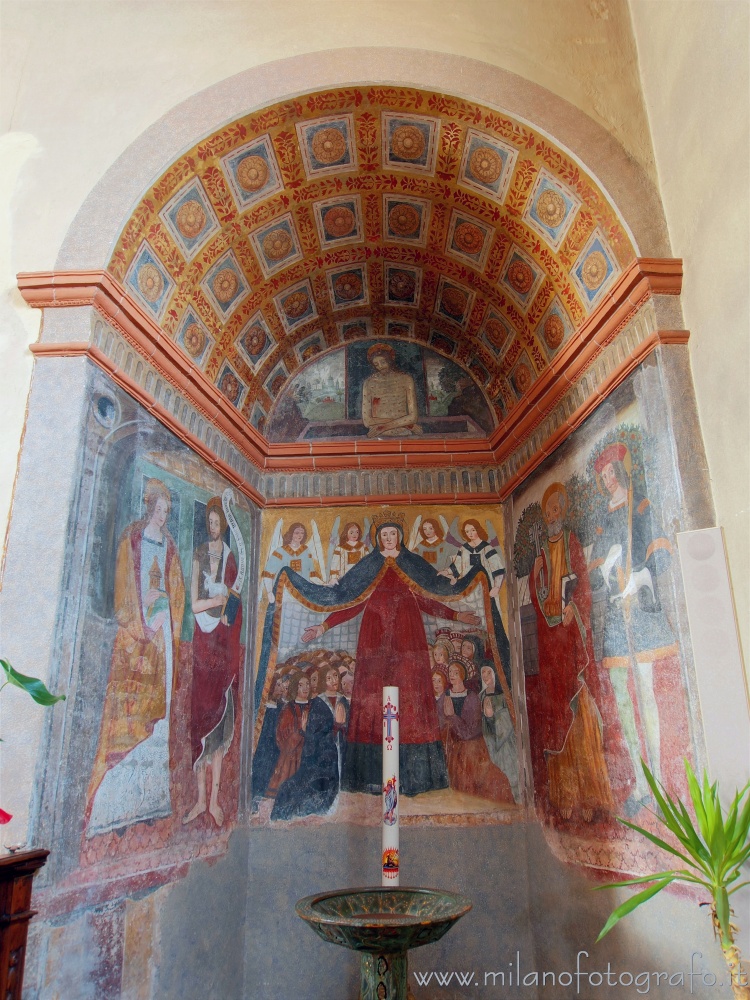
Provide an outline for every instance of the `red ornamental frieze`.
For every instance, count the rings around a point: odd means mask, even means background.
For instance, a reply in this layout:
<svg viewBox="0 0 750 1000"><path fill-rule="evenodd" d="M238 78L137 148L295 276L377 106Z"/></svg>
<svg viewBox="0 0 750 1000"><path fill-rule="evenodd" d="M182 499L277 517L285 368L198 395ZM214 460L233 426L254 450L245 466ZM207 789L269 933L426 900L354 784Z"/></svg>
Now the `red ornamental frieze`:
<svg viewBox="0 0 750 1000"><path fill-rule="evenodd" d="M196 148L196 154L199 159L205 161L214 157L219 158L226 152L243 143L247 137L246 125L240 121L233 123L220 132L199 144Z"/></svg>
<svg viewBox="0 0 750 1000"><path fill-rule="evenodd" d="M423 96L419 91L407 88L387 87L372 87L367 94L367 99L370 104L377 105L390 109L407 110L418 110L423 102Z"/></svg>
<svg viewBox="0 0 750 1000"><path fill-rule="evenodd" d="M324 176L311 181L300 186L290 193L292 201L299 205L314 201L318 201L340 192L341 184L339 179L331 176Z"/></svg>
<svg viewBox="0 0 750 1000"><path fill-rule="evenodd" d="M378 120L371 112L364 112L355 119L356 137L360 168L365 171L376 171L379 166L379 150L380 142Z"/></svg>
<svg viewBox="0 0 750 1000"><path fill-rule="evenodd" d="M362 92L356 88L348 88L341 90L333 90L307 96L306 106L315 118L324 112L336 111L360 106L364 99Z"/></svg>
<svg viewBox="0 0 750 1000"><path fill-rule="evenodd" d="M529 129L517 123L494 112L487 112L484 116L483 125L486 130L500 137L510 141L520 149L528 149L534 147L536 140L534 133Z"/></svg>
<svg viewBox="0 0 750 1000"><path fill-rule="evenodd" d="M182 276L185 269L185 260L176 248L173 241L161 225L155 225L148 230L147 239L174 278L178 278Z"/></svg>
<svg viewBox="0 0 750 1000"><path fill-rule="evenodd" d="M527 322L528 326L533 328L548 306L554 296L554 287L548 279L545 279L539 289L530 308L527 313Z"/></svg>
<svg viewBox="0 0 750 1000"><path fill-rule="evenodd" d="M537 166L530 160L524 159L517 164L514 178L506 199L506 205L509 211L515 215L521 216L526 208L529 196L538 172Z"/></svg>
<svg viewBox="0 0 750 1000"><path fill-rule="evenodd" d="M558 259L564 267L572 268L574 262L577 258L595 227L595 222L593 217L590 213L580 209L575 219L573 225L557 255Z"/></svg>
<svg viewBox="0 0 750 1000"><path fill-rule="evenodd" d="M203 175L203 182L219 220L225 223L234 219L236 215L234 202L226 185L224 176L218 167L212 166L207 168Z"/></svg>
<svg viewBox="0 0 750 1000"><path fill-rule="evenodd" d="M547 367L547 359L535 341L529 345L530 354L535 365L537 372L540 373Z"/></svg>
<svg viewBox="0 0 750 1000"><path fill-rule="evenodd" d="M520 340L515 338L505 355L501 365L501 372L506 375L509 375L511 370L521 354L523 350L523 346Z"/></svg>
<svg viewBox="0 0 750 1000"><path fill-rule="evenodd" d="M192 157L186 156L174 164L163 176L152 189L151 195L156 207L161 208L184 183L193 177L196 171L196 163Z"/></svg>
<svg viewBox="0 0 750 1000"><path fill-rule="evenodd" d="M304 111L302 104L296 101L287 101L272 108L249 117L246 121L249 131L256 135L263 133L272 128L281 126L289 122L295 121L303 115Z"/></svg>
<svg viewBox="0 0 750 1000"><path fill-rule="evenodd" d="M428 100L428 107L433 113L452 117L458 120L477 126L482 120L482 111L478 106L462 100L444 95L431 95Z"/></svg>
<svg viewBox="0 0 750 1000"><path fill-rule="evenodd" d="M384 278L382 265L376 261L370 261L367 268L368 274L368 281L373 300L377 303L383 302L384 294Z"/></svg>
<svg viewBox="0 0 750 1000"><path fill-rule="evenodd" d="M380 222L381 218L380 199L379 195L375 194L366 194L365 199L364 218L365 234L368 240L375 241L379 239L380 233Z"/></svg>

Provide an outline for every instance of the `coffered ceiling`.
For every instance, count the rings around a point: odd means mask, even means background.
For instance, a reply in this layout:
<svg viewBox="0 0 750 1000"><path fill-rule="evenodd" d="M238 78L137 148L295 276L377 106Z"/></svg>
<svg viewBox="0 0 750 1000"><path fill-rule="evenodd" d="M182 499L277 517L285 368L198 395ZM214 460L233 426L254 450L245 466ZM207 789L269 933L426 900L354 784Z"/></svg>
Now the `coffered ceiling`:
<svg viewBox="0 0 750 1000"><path fill-rule="evenodd" d="M231 121L184 153L149 188L123 227L108 265L109 273L172 340L199 381L206 378L262 437L291 380L312 360L358 340L412 341L466 369L487 399L498 425L523 406L534 386L636 258L636 248L616 210L596 182L570 154L532 126L497 110L444 94L400 87L364 86L306 94Z"/></svg>

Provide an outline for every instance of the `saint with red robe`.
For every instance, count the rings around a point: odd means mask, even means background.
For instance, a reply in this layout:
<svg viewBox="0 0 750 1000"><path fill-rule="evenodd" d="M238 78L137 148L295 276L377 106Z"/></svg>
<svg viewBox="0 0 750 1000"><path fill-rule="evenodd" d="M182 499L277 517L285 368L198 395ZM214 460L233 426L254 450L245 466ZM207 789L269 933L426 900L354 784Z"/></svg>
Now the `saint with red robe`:
<svg viewBox="0 0 750 1000"><path fill-rule="evenodd" d="M355 679L352 695L342 787L345 791L381 794L382 688L392 685L400 687L402 709L400 725L400 786L403 794L411 795L448 786L448 777L431 676L432 670L422 614L472 625L479 625L479 618L471 612L458 611L422 593L414 584L412 562L416 560L434 580L434 571L403 545L403 526L392 521L379 525L376 536L377 548L365 561L372 561L376 574L358 602L330 613L323 623L306 629L302 637L306 643L318 638L327 631L362 614L357 646Z"/></svg>
<svg viewBox="0 0 750 1000"><path fill-rule="evenodd" d="M584 821L591 821L597 811L610 812L614 806L603 746L602 721L597 701L599 693L590 626L591 594L585 558L580 543L573 532L562 526L568 503L567 492L562 483L552 483L545 492L541 504L548 535L535 562L530 579L530 595L537 614L539 674L526 678L526 686L535 792L538 804L545 814L555 811L562 819L570 819L574 809L578 809Z"/></svg>

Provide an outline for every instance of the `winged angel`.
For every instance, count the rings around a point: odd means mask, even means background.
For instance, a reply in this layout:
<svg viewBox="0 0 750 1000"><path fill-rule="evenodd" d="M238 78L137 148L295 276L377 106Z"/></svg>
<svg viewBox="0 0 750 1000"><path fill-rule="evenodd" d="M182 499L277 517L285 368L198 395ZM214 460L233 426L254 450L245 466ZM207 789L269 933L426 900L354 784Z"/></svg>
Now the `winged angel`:
<svg viewBox="0 0 750 1000"><path fill-rule="evenodd" d="M324 568L317 583L312 574L313 554L305 574L304 553L300 554L307 538L299 525L294 558L300 568L284 560L280 551L274 548L266 568L269 576L277 565L276 577L265 584L274 598L267 608L256 685L255 704L262 707L256 723L256 739L262 726L262 711L277 663L312 643L324 648L343 649L355 657L356 669L341 781L342 790L381 793L380 759L382 686L392 684L400 686L407 696L401 703L410 706L402 721L402 793L409 795L447 786L447 774L431 678L431 667L426 628L430 618L485 628L489 633L494 656L505 666L507 641L483 564L474 564L451 580L439 576L433 565L407 547L402 515L376 516L373 548L332 581ZM311 524L313 550L320 548L317 528ZM324 564L319 552L318 565Z"/></svg>

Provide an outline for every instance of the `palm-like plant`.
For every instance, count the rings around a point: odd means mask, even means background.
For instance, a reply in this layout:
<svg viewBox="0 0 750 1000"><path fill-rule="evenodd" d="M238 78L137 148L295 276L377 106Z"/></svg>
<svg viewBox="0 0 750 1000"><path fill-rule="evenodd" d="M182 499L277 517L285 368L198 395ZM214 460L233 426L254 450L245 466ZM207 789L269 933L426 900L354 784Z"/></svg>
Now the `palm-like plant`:
<svg viewBox="0 0 750 1000"><path fill-rule="evenodd" d="M642 761L643 770L661 814L656 817L680 846L669 843L647 830L623 819L618 821L645 837L657 846L680 859L687 866L596 887L600 889L651 883L648 887L630 898L612 912L596 940L601 940L617 922L674 881L702 886L711 896L710 906L714 931L719 940L731 978L733 993L738 1000L750 1000L750 986L742 968L740 951L735 943L737 928L733 923L729 897L749 881L737 882L741 875L741 870L750 857L750 782L735 795L725 815L722 809L717 782L710 784L706 773L700 785L689 763L685 761L687 781L696 820L695 824L681 799L672 799Z"/></svg>
<svg viewBox="0 0 750 1000"><path fill-rule="evenodd" d="M27 692L34 701L43 706L50 706L61 700L65 700L66 695L53 695L47 688L42 681L37 678L19 673L5 659L0 659L0 667L6 678L0 686L0 691L9 685L19 688ZM11 815L0 808L0 824L6 824L12 819Z"/></svg>

